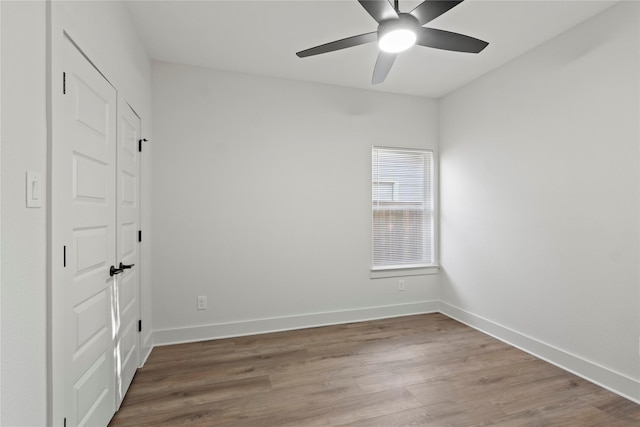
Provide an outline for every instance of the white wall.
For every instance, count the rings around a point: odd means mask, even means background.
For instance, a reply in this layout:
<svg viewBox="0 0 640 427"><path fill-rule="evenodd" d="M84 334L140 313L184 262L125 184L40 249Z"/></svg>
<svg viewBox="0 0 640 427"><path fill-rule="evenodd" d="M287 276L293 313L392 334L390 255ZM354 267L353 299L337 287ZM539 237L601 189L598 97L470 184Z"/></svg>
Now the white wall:
<svg viewBox="0 0 640 427"><path fill-rule="evenodd" d="M640 359L637 351L640 334L639 217L640 66L638 44L640 38L639 3L623 2L467 86L445 97L441 103L441 161L442 287L443 311L480 327L633 398L640 401Z"/></svg>
<svg viewBox="0 0 640 427"><path fill-rule="evenodd" d="M153 83L154 125L153 262L154 286L153 313L156 342L169 342L306 326L427 310L438 297L437 276L406 277L406 292L397 292L397 279L370 279L370 151L372 145L402 146L435 148L437 136L435 102L423 98L385 94L154 62ZM196 296L208 296L209 308L205 311L196 311Z"/></svg>
<svg viewBox="0 0 640 427"><path fill-rule="evenodd" d="M2 1L1 46L1 135L1 254L1 297L0 301L1 327L0 357L2 362L0 388L1 401L0 426L40 426L45 424L46 408L46 202L41 209L26 209L25 170L41 172L46 179L46 155L47 143L45 90L46 86L46 10L44 2Z"/></svg>

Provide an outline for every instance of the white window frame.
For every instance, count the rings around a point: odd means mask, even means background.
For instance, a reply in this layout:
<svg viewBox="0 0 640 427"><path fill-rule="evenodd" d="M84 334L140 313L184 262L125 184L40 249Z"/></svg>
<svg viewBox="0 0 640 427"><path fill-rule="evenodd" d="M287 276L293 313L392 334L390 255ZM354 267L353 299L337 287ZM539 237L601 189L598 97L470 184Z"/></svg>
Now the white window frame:
<svg viewBox="0 0 640 427"><path fill-rule="evenodd" d="M432 199L432 219L433 223L432 238L432 244L433 262L428 264L404 265L378 266L373 265L374 242L373 235L373 223L374 209L373 190L375 182L373 175L373 168L369 171L372 178L370 189L371 199L371 224L370 228L371 232L371 260L370 275L371 279L382 278L424 275L437 274L439 270L439 204L438 187L439 189L438 176L438 161L437 154L433 149L378 146L373 146L369 155L372 156L375 149L381 149L411 152L426 152L431 154L432 163L431 167ZM394 191L400 183L394 183L393 187Z"/></svg>

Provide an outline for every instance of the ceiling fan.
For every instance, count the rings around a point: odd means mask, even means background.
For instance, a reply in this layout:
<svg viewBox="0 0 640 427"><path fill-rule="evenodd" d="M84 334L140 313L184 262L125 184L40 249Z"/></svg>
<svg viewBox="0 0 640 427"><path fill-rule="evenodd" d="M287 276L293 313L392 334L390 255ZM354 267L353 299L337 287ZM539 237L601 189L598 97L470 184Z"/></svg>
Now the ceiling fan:
<svg viewBox="0 0 640 427"><path fill-rule="evenodd" d="M426 0L420 4L407 14L399 11L398 0L394 0L394 6L387 0L357 0L379 25L377 31L358 35L317 46L295 53L301 58L330 52L377 41L380 51L373 71L372 84L383 83L396 58L396 54L405 50L416 44L422 46L459 52L478 53L488 46L487 42L468 36L443 30L422 27L426 24L459 4L465 0Z"/></svg>

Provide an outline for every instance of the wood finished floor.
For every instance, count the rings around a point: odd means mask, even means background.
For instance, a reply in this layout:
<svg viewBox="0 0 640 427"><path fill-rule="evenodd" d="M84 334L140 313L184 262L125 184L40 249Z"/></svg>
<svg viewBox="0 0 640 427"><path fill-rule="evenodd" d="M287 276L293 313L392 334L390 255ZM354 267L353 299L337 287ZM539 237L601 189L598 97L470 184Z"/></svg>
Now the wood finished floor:
<svg viewBox="0 0 640 427"><path fill-rule="evenodd" d="M144 367L139 370L123 403L109 426L170 426L187 424L197 426L348 426L354 427L435 426L560 426L598 427L640 426L640 406L523 352L440 314L429 314L245 337L160 347L154 349Z"/></svg>

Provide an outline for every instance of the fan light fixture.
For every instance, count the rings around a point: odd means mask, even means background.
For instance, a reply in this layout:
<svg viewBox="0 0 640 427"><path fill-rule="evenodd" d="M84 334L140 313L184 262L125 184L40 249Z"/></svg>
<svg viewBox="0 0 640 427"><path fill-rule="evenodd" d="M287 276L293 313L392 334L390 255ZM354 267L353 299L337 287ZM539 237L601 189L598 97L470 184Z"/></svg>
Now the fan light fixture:
<svg viewBox="0 0 640 427"><path fill-rule="evenodd" d="M423 26L465 1L463 0L424 0L407 14L399 11L399 0L394 0L392 5L391 0L356 0L378 24L377 31L357 35L316 46L296 53L301 58L335 51L378 41L379 50L372 77L371 84L378 84L384 81L392 67L398 53L408 49L415 44L419 46L457 52L478 53L489 44L485 41L461 34Z"/></svg>
<svg viewBox="0 0 640 427"><path fill-rule="evenodd" d="M398 29L385 34L380 37L378 42L380 50L390 53L397 53L406 50L415 44L416 40L416 33L408 29Z"/></svg>
<svg viewBox="0 0 640 427"><path fill-rule="evenodd" d="M398 17L383 21L379 24L378 31L378 44L380 49L385 52L392 53L397 53L406 50L415 44L417 39L417 33L420 26L416 18L409 14L399 13Z"/></svg>

